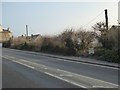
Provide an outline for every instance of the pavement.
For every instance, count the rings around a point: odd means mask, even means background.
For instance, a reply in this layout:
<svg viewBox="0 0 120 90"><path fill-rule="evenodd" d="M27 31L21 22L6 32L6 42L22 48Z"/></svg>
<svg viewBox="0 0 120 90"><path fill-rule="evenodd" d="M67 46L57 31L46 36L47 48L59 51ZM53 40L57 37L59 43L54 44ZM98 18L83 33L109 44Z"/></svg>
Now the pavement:
<svg viewBox="0 0 120 90"><path fill-rule="evenodd" d="M95 64L86 62L87 60L86 58L66 57L40 53L25 51L11 49L3 48L2 52L3 72L3 88L10 88L8 87L17 88L41 88L85 88L90 88L88 89L95 88L118 88L118 67L113 67L106 65ZM97 60L95 63L97 62L98 64Z"/></svg>

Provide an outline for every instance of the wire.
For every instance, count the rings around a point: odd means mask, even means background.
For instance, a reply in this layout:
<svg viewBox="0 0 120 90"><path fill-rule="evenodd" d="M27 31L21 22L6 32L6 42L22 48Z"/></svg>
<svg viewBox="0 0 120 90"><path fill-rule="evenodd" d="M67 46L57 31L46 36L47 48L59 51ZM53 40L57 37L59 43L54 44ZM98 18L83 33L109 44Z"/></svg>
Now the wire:
<svg viewBox="0 0 120 90"><path fill-rule="evenodd" d="M100 13L94 18L88 22L88 23L81 27L84 27L88 25L101 15L103 12L103 11Z"/></svg>

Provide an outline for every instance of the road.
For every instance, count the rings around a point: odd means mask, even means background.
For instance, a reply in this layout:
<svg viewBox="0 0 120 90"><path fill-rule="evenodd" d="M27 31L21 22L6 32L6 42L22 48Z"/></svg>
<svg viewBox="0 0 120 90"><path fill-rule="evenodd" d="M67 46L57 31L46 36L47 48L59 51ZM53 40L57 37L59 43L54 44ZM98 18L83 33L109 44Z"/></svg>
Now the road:
<svg viewBox="0 0 120 90"><path fill-rule="evenodd" d="M3 88L118 88L118 69L116 68L104 67L83 63L72 61L56 58L49 57L38 54L27 53L23 51L18 50L10 49L3 48L2 52L2 56L3 80Z"/></svg>

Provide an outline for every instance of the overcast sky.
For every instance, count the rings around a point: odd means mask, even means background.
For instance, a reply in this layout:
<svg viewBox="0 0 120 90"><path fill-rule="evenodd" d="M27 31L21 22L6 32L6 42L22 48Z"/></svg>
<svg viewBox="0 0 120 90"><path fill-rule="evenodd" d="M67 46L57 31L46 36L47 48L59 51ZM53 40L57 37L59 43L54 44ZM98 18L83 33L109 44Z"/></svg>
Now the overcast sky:
<svg viewBox="0 0 120 90"><path fill-rule="evenodd" d="M105 21L104 10L104 9L108 9L109 24L112 25L117 24L118 16L118 3L116 2L2 2L2 24L4 28L10 27L11 31L12 31L14 36L24 35L25 33L25 25L27 24L29 27L29 35L32 34L38 34L38 33L43 35L47 34L54 35L59 33L63 31L68 28L78 28L82 27L86 29L88 29L97 22L101 21Z"/></svg>

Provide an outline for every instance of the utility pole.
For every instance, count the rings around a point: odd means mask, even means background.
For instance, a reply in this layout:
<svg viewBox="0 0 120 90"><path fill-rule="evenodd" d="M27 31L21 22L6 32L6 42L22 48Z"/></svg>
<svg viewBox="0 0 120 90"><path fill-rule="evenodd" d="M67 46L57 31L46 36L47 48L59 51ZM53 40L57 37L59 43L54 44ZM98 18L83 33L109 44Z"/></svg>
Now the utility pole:
<svg viewBox="0 0 120 90"><path fill-rule="evenodd" d="M28 25L26 25L26 37L28 37Z"/></svg>
<svg viewBox="0 0 120 90"><path fill-rule="evenodd" d="M108 30L108 13L106 8L105 10L105 14L106 26L106 30Z"/></svg>

